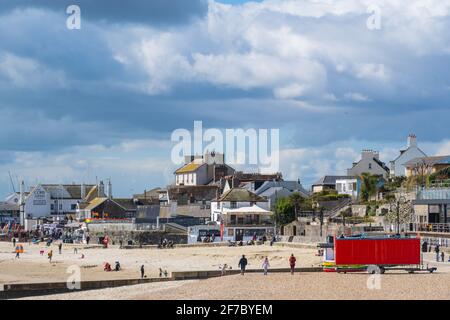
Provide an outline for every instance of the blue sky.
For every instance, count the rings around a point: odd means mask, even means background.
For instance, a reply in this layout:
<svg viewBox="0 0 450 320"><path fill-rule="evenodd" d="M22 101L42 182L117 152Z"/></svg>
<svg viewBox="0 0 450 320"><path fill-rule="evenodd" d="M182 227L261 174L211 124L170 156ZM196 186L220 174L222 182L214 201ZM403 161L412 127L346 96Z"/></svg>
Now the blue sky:
<svg viewBox="0 0 450 320"><path fill-rule="evenodd" d="M125 196L156 186L164 186L172 182L175 165L170 161L171 133L178 128L192 129L194 120L202 120L205 128L280 128L281 168L286 178L302 180L307 186L323 174L342 174L358 157L362 148L379 150L384 161L392 160L405 144L408 133L416 133L422 148L429 154L450 154L449 121L450 115L450 1L383 1L377 1L381 15L381 28L373 31L367 27L372 1L292 0L237 1L178 0L128 1L125 7L122 1L54 0L0 0L0 175L0 194L11 192L8 171L17 179L24 178L28 186L41 182L88 182L111 177L115 194ZM65 8L70 4L80 4L82 24L81 30L67 30Z"/></svg>

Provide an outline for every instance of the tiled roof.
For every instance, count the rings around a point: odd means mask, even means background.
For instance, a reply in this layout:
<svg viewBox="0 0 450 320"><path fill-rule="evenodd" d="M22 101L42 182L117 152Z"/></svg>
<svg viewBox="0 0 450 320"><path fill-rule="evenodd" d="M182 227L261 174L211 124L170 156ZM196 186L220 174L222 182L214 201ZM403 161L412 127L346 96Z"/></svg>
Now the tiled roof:
<svg viewBox="0 0 450 320"><path fill-rule="evenodd" d="M450 155L446 155L448 156L441 156L425 157L421 157L415 158L405 163L404 165L408 167L414 166L420 163L424 163L427 165L446 164L450 164Z"/></svg>
<svg viewBox="0 0 450 320"><path fill-rule="evenodd" d="M109 198L96 198L89 202L89 204L83 209L90 211L94 209L98 206L105 202Z"/></svg>
<svg viewBox="0 0 450 320"><path fill-rule="evenodd" d="M209 185L205 186L172 186L168 187L169 200L177 201L184 197L188 197L185 199L188 200L193 197L195 201L200 201L204 200L209 201L215 199L218 188L218 186L214 185Z"/></svg>
<svg viewBox="0 0 450 320"><path fill-rule="evenodd" d="M267 202L267 200L263 198L248 190L239 188L232 188L223 194L219 199L219 201L236 202Z"/></svg>
<svg viewBox="0 0 450 320"><path fill-rule="evenodd" d="M52 184L43 184L42 187L54 197L62 198L67 199L81 199L81 185L79 184L68 184L64 185ZM85 185L86 189L86 194L87 194L91 191L97 186L94 185Z"/></svg>
<svg viewBox="0 0 450 320"><path fill-rule="evenodd" d="M188 164L187 164L175 171L176 174L187 173L193 172L197 170L197 169L203 165L205 164L203 163L198 163L192 162Z"/></svg>
<svg viewBox="0 0 450 320"><path fill-rule="evenodd" d="M336 184L336 180L347 179L355 178L352 176L328 176L328 175L321 178L313 184L313 186L320 185L334 185Z"/></svg>

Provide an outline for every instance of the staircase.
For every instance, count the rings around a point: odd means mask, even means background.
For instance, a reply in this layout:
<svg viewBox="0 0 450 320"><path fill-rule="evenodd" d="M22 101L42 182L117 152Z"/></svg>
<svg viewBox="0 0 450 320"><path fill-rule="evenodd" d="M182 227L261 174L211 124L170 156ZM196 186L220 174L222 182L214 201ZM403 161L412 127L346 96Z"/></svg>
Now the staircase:
<svg viewBox="0 0 450 320"><path fill-rule="evenodd" d="M329 219L333 219L337 217L344 211L350 208L351 208L353 202L352 201L349 197L348 199L344 199L341 203L330 211Z"/></svg>

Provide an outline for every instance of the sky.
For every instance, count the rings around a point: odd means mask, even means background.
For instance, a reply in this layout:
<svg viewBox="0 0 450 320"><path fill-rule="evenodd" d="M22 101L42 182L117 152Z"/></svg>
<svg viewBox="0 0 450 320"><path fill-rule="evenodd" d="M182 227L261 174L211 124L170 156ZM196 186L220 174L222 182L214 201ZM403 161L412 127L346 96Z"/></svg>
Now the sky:
<svg viewBox="0 0 450 320"><path fill-rule="evenodd" d="M193 130L194 120L202 121L204 128L280 129L280 169L286 179L300 179L306 187L325 174L343 174L360 155L362 149L378 150L384 162L392 161L404 147L408 133L416 133L421 149L429 155L450 154L450 32L450 0L375 1L353 0L273 0L251 1L177 0L127 1L125 6L121 0L0 0L0 195L7 195L12 189L9 172L17 190L17 180L23 179L28 187L41 183L87 183L111 178L114 195L123 197L159 186L163 187L174 182L173 172L178 166L171 161L171 133L178 128ZM67 6L77 4L81 10L81 30L67 29Z"/></svg>

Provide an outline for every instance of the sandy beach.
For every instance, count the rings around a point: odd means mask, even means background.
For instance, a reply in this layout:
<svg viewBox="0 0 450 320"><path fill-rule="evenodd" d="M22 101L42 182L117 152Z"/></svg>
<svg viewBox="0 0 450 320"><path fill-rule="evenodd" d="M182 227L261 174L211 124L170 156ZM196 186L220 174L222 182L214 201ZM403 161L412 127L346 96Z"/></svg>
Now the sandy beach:
<svg viewBox="0 0 450 320"><path fill-rule="evenodd" d="M228 300L242 299L263 300L276 300L280 299L293 300L328 299L362 300L371 299L409 299L446 300L450 299L450 273L434 274L423 274L389 273L381 276L379 289L370 289L366 286L370 275L364 273L352 274L306 273L294 275L279 273L266 276L259 274L247 274L243 276L237 275L201 280L180 281L164 283L157 283L73 293L27 298L31 299L48 299L59 300L63 299L112 300L117 299L140 300L170 300L174 299L193 300L221 299Z"/></svg>
<svg viewBox="0 0 450 320"><path fill-rule="evenodd" d="M0 246L0 284L14 283L49 282L66 281L68 275L67 268L71 266L76 265L80 267L82 280L103 280L136 278L140 276L139 267L144 264L147 277L159 277L159 267L169 272L176 271L207 270L218 270L220 265L225 263L236 269L240 255L245 254L249 262L248 269L261 268L262 258L268 256L272 267L288 267L288 258L292 252L297 258L299 267L319 266L322 258L315 256L317 250L313 249L261 246L227 247L197 247L166 249L119 249L117 245L106 249L95 247L81 250L82 246L63 245L62 255L58 253L57 244L47 247L43 244L35 245L24 244L24 253L16 260L12 244L3 242ZM119 261L123 270L119 272L103 272L104 261L114 265L115 261ZM53 250L53 262L49 263L47 256L48 250ZM74 254L74 247L78 247L78 254ZM40 250L44 250L44 256L40 255ZM81 259L83 253L85 258Z"/></svg>
<svg viewBox="0 0 450 320"><path fill-rule="evenodd" d="M388 272L380 277L380 286L374 289L368 289L369 274L365 273L342 274L326 273L300 273L293 276L287 273L269 273L268 277L258 273L249 273L244 276L233 275L202 280L170 281L88 291L33 297L27 299L104 299L108 300L121 299L156 300L179 299L260 299L264 300L277 299L351 299L450 299L450 263L435 263L433 253L424 254L425 263L431 266L438 266L438 272L433 274L423 273L409 274L403 271ZM147 277L158 277L160 267L169 272L176 271L203 270L218 270L221 264L226 263L236 269L239 257L244 253L249 261L248 269L260 269L263 257L268 256L272 267L288 267L287 259L292 252L297 258L299 267L320 266L321 258L315 255L317 251L313 249L262 245L261 246L227 247L195 247L168 249L120 249L116 246L105 249L97 247L87 248L78 247L78 254L74 254L74 245L64 245L62 254L58 253L57 245L53 245L49 248L44 245L34 245L24 244L25 253L15 260L11 243L0 243L0 284L67 281L67 268L76 265L80 267L82 281L138 278L140 265L145 264ZM119 260L123 268L120 272L103 272L103 261L113 262ZM54 261L49 263L46 253L51 249L54 253ZM44 250L44 256L40 255L40 250ZM84 259L80 258L82 254L86 255Z"/></svg>

